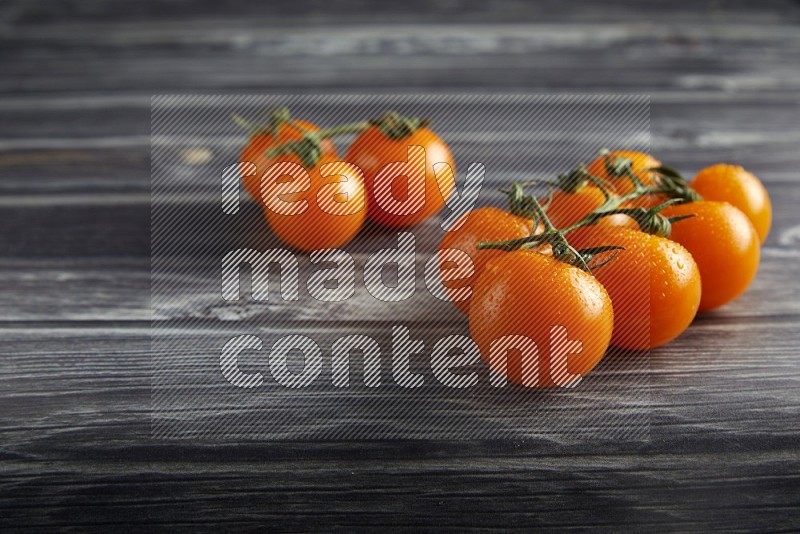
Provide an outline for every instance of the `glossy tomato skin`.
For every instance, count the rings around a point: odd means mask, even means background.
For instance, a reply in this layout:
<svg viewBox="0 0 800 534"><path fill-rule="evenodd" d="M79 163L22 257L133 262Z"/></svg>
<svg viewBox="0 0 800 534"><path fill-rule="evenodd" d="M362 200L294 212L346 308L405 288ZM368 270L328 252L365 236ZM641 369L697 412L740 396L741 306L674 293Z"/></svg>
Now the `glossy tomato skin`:
<svg viewBox="0 0 800 534"><path fill-rule="evenodd" d="M625 228L601 228L585 227L568 234L570 244L579 248L585 248L612 245L623 247L610 262L596 269L593 273L608 292L614 309L614 329L611 344L625 349L638 350L652 349L668 342L680 335L691 323L697 312L701 297L701 279L698 267L691 255L683 246L668 239Z"/></svg>
<svg viewBox="0 0 800 534"><path fill-rule="evenodd" d="M549 201L545 201L547 206L546 214L552 223L559 229L565 228L579 221L589 214L602 206L605 201L605 196L602 191L593 185L585 184L572 193L558 189L552 193ZM600 226L620 226L632 228L638 228L638 224L629 216L622 214L615 214L601 218L596 224ZM624 207L630 207L627 203Z"/></svg>
<svg viewBox="0 0 800 534"><path fill-rule="evenodd" d="M399 140L390 139L376 126L372 126L359 135L348 150L345 160L360 167L364 173L368 196L368 217L374 222L393 228L402 228L415 225L431 217L440 211L455 188L455 164L448 146L441 138L428 128L421 128L406 138ZM373 183L377 174L385 165L396 162L406 162L409 157L408 151L410 146L421 146L425 151L425 185L424 204L421 209L413 213L397 214L385 211L375 199ZM409 196L407 180L399 177L391 183L392 196L397 200L404 200ZM433 170L435 164L447 164L437 166L439 180Z"/></svg>
<svg viewBox="0 0 800 534"><path fill-rule="evenodd" d="M758 178L740 166L725 164L716 164L701 170L690 184L693 189L702 196L703 200L728 202L746 215L756 229L761 243L765 241L770 229L772 218L772 208L770 199L766 189Z"/></svg>
<svg viewBox="0 0 800 534"><path fill-rule="evenodd" d="M255 201L261 204L261 178L266 170L277 161L286 161L301 164L299 158L293 154L284 154L276 158L267 158L266 151L280 144L301 139L303 135L303 129L311 131L319 131L318 127L310 122L294 121L301 129L288 124L283 124L279 129L277 140L273 135L266 133L260 133L251 135L247 144L242 150L240 162L251 162L256 165L256 173L242 177L245 188ZM337 154L333 143L330 139L326 139L321 142L322 157L337 159Z"/></svg>
<svg viewBox="0 0 800 534"><path fill-rule="evenodd" d="M547 215L551 222L558 228L564 228L580 220L587 215L601 206L605 200L603 193L597 188L591 185L585 185L580 187L573 193L568 192L558 189L553 192L547 205Z"/></svg>
<svg viewBox="0 0 800 534"><path fill-rule="evenodd" d="M662 213L668 217L692 214L696 216L673 223L670 239L684 246L692 255L699 269L702 285L702 293L699 310L703 311L719 307L733 300L745 291L755 276L760 260L760 243L755 229L746 216L736 208L725 202L699 201L666 208Z"/></svg>
<svg viewBox="0 0 800 534"><path fill-rule="evenodd" d="M456 229L446 233L439 247L440 251L451 249L463 251L472 259L474 271L472 275L468 278L444 281L445 292L450 298L454 298L456 290L466 287L474 287L475 282L483 271L487 262L508 253L495 249L478 249L477 245L482 242L492 242L505 241L522 238L531 235L532 221L495 207L482 207L471 211L462 216L454 225ZM466 300L452 300L453 305L464 313L468 313L471 298Z"/></svg>
<svg viewBox="0 0 800 534"><path fill-rule="evenodd" d="M538 387L551 387L557 384L551 375L551 337L553 327L565 327L569 340L580 341L581 347L567 358L567 369L570 374L584 376L589 373L605 354L612 335L613 317L612 304L606 291L592 275L533 250L518 250L489 261L476 283L469 315L471 336L478 346L485 361L497 372L507 377L510 382L528 386L520 355L520 351L509 351L505 370L490 358L492 342L507 336L524 336L534 341L538 349Z"/></svg>
<svg viewBox="0 0 800 534"><path fill-rule="evenodd" d="M348 243L358 232L366 217L366 195L362 175L346 163L331 157L321 159L316 166L306 169L309 181L308 187L296 193L286 193L273 189L286 180L286 176L279 173L265 176L262 199L265 216L272 231L286 244L296 249L307 252L315 250L340 247ZM302 213L292 214L284 213L278 200L297 206L302 202L306 207Z"/></svg>
<svg viewBox="0 0 800 534"><path fill-rule="evenodd" d="M642 152L623 150L609 152L608 156L612 161L616 158L622 158L630 160L632 165L632 170L635 176L646 185L652 185L656 178L656 174L647 169L661 166L661 162L650 155ZM628 193L633 189L633 185L630 179L626 177L616 177L609 174L605 162L605 157L601 156L592 161L587 167L588 172L594 176L605 180L613 185L617 194L622 195Z"/></svg>

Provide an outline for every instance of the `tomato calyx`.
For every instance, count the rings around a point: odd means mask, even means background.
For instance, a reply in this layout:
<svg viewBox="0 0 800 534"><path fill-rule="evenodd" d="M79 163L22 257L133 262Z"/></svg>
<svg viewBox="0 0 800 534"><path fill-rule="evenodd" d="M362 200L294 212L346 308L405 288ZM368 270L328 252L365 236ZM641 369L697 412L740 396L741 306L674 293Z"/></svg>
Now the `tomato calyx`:
<svg viewBox="0 0 800 534"><path fill-rule="evenodd" d="M276 143L278 142L280 129L287 124L304 134L307 130L292 120L289 109L285 107L277 107L272 110L269 115L269 119L266 125L254 123L235 113L231 113L231 120L239 126L247 130L250 136L266 135L270 135Z"/></svg>
<svg viewBox="0 0 800 534"><path fill-rule="evenodd" d="M394 140L401 140L408 137L421 128L424 128L430 125L432 119L403 116L396 112L390 111L375 119L368 121L371 125L376 127L388 138Z"/></svg>
<svg viewBox="0 0 800 534"><path fill-rule="evenodd" d="M554 184L554 187L568 193L573 194L589 184L591 184L598 188L604 195L607 198L614 196L613 191L613 184L599 177L593 176L585 165L581 164L571 171L567 173L560 174Z"/></svg>
<svg viewBox="0 0 800 534"><path fill-rule="evenodd" d="M268 158L276 158L286 154L292 154L296 156L306 168L313 167L318 163L322 153L322 142L326 139L346 133L360 132L370 126L367 121L354 123L316 131L312 131L300 128L304 131L301 139L286 142L267 149L265 153Z"/></svg>
<svg viewBox="0 0 800 534"><path fill-rule="evenodd" d="M607 175L614 179L627 179L632 183L634 196L642 196L642 194L665 195L671 198L680 198L687 202L702 200L699 194L690 187L687 180L676 170L661 164L657 166L639 169L639 173L651 176L647 183L642 181L641 174L637 174L633 159L611 153L606 149L602 149L598 152L602 159Z"/></svg>
<svg viewBox="0 0 800 534"><path fill-rule="evenodd" d="M612 156L611 152L606 149L599 150L599 154L603 159L604 165L607 173L614 178L621 178L633 176L636 181L640 180L635 175L633 171L633 162L631 159L617 155Z"/></svg>
<svg viewBox="0 0 800 534"><path fill-rule="evenodd" d="M694 214L689 214L671 217L666 217L660 212L668 207L677 204L684 203L684 199L674 198L661 203L651 208L638 207L632 208L620 208L600 210L593 212L587 216L587 223L594 224L602 218L616 214L622 214L631 217L638 224L641 231L652 235L656 235L660 237L670 237L672 224L694 216Z"/></svg>
<svg viewBox="0 0 800 534"><path fill-rule="evenodd" d="M299 159L304 167L309 168L315 166L319 161L322 154L321 143L323 138L312 132L308 132L302 139L291 141L267 150L266 153L269 158L276 158L286 154L293 154Z"/></svg>
<svg viewBox="0 0 800 534"><path fill-rule="evenodd" d="M633 163L630 159L617 156L612 158L605 149L601 154L605 161L607 174L614 179L629 179L632 186L629 192L619 196L610 182L591 174L585 165L580 165L568 173L561 174L555 182L536 180L525 182L512 182L510 188L502 191L507 194L510 212L533 220L533 228L544 227L543 233L532 232L530 236L503 242L481 242L477 248L493 248L508 251L549 245L555 258L561 261L590 272L612 261L616 254L598 263L595 256L623 249L612 245L579 250L571 246L566 235L579 228L597 224L602 218L620 214L632 218L643 232L661 237L669 237L674 223L695 216L691 213L667 218L661 213L664 209L677 204L696 201L700 198L689 186L687 181L674 169L662 166L645 170L658 174L650 183L644 183L633 170ZM568 193L575 193L585 186L596 187L604 196L602 204L576 222L558 229L547 216L547 207L552 198L552 191L543 205L534 196L524 193L524 187L547 182L555 190L559 189ZM663 202L651 207L637 206L631 207L630 203L640 198L656 196L667 197Z"/></svg>
<svg viewBox="0 0 800 534"><path fill-rule="evenodd" d="M581 227L598 223L604 217L619 214L631 217L638 225L641 231L662 237L669 237L672 224L687 218L692 215L668 218L661 214L662 210L675 204L695 202L703 199L689 185L687 180L676 170L662 165L644 170L656 174L651 183L645 184L634 171L633 160L620 156L611 156L611 152L603 148L599 153L605 163L607 175L615 179L628 179L632 187L629 192L621 195L616 194L614 185L607 180L592 174L585 165L581 164L569 173L561 174L555 182L548 182L554 190L559 189L568 193L576 193L583 187L592 186L598 189L606 199L599 207L563 230L568 232ZM629 203L644 197L666 197L665 201L653 207L629 207ZM510 203L513 210L521 201L510 196ZM551 192L548 202L553 197Z"/></svg>
<svg viewBox="0 0 800 534"><path fill-rule="evenodd" d="M662 165L649 170L658 174L657 183L658 181L658 192L667 196L672 199L680 199L686 202L693 202L703 200L701 196L689 186L688 181L676 170L666 166Z"/></svg>
<svg viewBox="0 0 800 534"><path fill-rule="evenodd" d="M288 154L294 154L306 168L313 167L318 163L323 153L322 144L324 140L344 134L361 133L371 127L375 127L390 140L401 140L430 125L431 119L404 116L391 110L374 119L339 125L316 131L309 130L292 119L288 108L280 107L271 111L268 125L259 125L247 120L236 114L232 114L233 121L247 130L252 135L271 135L276 142L275 146L266 149L265 154L268 158L275 158ZM277 144L279 130L287 124L303 135L299 139Z"/></svg>
<svg viewBox="0 0 800 534"><path fill-rule="evenodd" d="M571 246L566 237L566 233L574 228L570 227L562 230L555 227L546 214L544 209L534 195L528 195L524 193L523 184L518 182L512 182L508 192L510 209L513 214L533 220L531 235L522 238L501 242L482 242L477 245L477 249L486 249L490 248L508 251L530 248L535 248L547 245L551 248L553 258L588 272L600 267L613 259L614 255L607 260L599 263L594 262L594 257L598 254L622 250L622 247L611 245L578 250ZM542 225L544 232L536 231Z"/></svg>
<svg viewBox="0 0 800 534"><path fill-rule="evenodd" d="M238 125L247 130L251 137L266 135L271 136L276 146L266 150L266 156L275 157L290 153L296 155L305 167L312 167L318 162L323 152L321 144L323 138L316 132L311 131L292 119L289 109L285 107L279 107L272 110L269 115L269 119L266 125L258 124L244 118L237 114L231 114L231 119ZM281 129L287 126L302 134L302 138L297 140L284 143L279 143Z"/></svg>

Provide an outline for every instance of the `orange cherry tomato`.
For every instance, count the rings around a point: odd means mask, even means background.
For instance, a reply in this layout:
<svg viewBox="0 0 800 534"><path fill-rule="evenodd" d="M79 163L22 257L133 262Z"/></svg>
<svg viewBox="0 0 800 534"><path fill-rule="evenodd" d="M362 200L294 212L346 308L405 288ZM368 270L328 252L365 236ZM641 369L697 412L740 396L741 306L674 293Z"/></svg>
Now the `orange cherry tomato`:
<svg viewBox="0 0 800 534"><path fill-rule="evenodd" d="M546 213L551 222L558 228L564 228L580 220L587 215L601 206L605 200L603 193L596 187L592 185L583 185L573 193L558 189L553 192L547 205L547 209Z"/></svg>
<svg viewBox="0 0 800 534"><path fill-rule="evenodd" d="M612 334L613 314L611 302L605 289L592 275L549 256L530 250L516 250L489 261L476 283L469 315L471 336L478 346L484 359L495 372L513 383L528 386L548 387L565 384L566 375L583 377L590 372L605 354ZM530 339L536 346L520 344L525 338ZM567 347L568 357L563 358Z"/></svg>
<svg viewBox="0 0 800 534"><path fill-rule="evenodd" d="M338 161L332 157L323 158L313 167L304 170L299 164L291 162L279 162L270 167L264 175L262 182L262 199L266 218L273 232L285 243L299 250L306 251L341 247L350 241L358 232L366 217L366 195L362 175L359 169L349 163Z"/></svg>
<svg viewBox="0 0 800 534"><path fill-rule="evenodd" d="M625 159L630 160L632 173L646 185L650 185L654 183L656 178L656 174L647 170L649 169L661 166L661 162L648 154L642 152L623 150L611 151L608 155L612 164L618 159ZM620 196L628 193L634 188L630 178L613 176L609 173L606 164L606 156L600 156L591 162L587 167L588 172L596 177L604 179L613 185L616 191Z"/></svg>
<svg viewBox="0 0 800 534"><path fill-rule="evenodd" d="M758 178L740 166L724 164L716 164L701 170L690 184L693 189L702 196L704 200L728 202L746 215L756 229L761 243L765 241L770 229L772 217L772 209L768 192Z"/></svg>
<svg viewBox="0 0 800 534"><path fill-rule="evenodd" d="M648 209L652 208L668 200L671 198L664 194L646 194L630 200L626 202L626 207L642 207Z"/></svg>
<svg viewBox="0 0 800 534"><path fill-rule="evenodd" d="M304 129L310 131L319 131L318 127L311 123L295 119L296 126L286 123L282 124L279 128L277 139L272 135L267 133L259 133L251 135L247 144L242 150L240 162L250 162L256 165L257 173L242 177L245 188L254 200L261 204L261 176L275 161L287 161L297 163L301 163L298 157L293 154L284 154L276 158L271 158L266 155L266 151L280 144L301 139L304 134ZM330 139L326 139L321 142L322 157L335 159L337 155L334 143Z"/></svg>
<svg viewBox="0 0 800 534"><path fill-rule="evenodd" d="M513 240L531 235L533 221L494 207L481 207L463 215L454 225L456 229L446 233L439 247L440 252L449 249L461 250L471 257L474 269L473 274L467 278L448 280L443 279L445 293L452 299L456 298L456 290L466 287L473 287L475 282L483 271L488 261L508 253L497 249L478 249L477 245L482 242L493 242ZM471 299L466 300L451 300L460 311L468 313ZM450 268L447 261L442 261L440 267L443 273Z"/></svg>
<svg viewBox="0 0 800 534"><path fill-rule="evenodd" d="M568 234L569 243L578 249L610 245L623 247L610 262L596 269L593 273L609 293L614 308L614 328L611 343L621 348L639 350L654 348L664 344L681 334L690 324L696 315L701 297L701 279L698 267L691 255L683 246L668 239L625 228L606 228L584 227Z"/></svg>
<svg viewBox="0 0 800 534"><path fill-rule="evenodd" d="M376 126L372 126L360 134L349 148L345 160L362 168L364 172L368 196L368 215L370 219L380 224L395 228L409 227L425 220L439 212L455 188L455 167L452 155L446 143L430 129L423 127L403 139L395 140L388 137ZM417 161L409 161L409 147L416 147L424 148L424 192L415 186L419 184L400 172L396 174L385 194L376 199L376 177L386 165L398 162L413 164ZM405 208L386 208L388 203L405 203Z"/></svg>
<svg viewBox="0 0 800 534"><path fill-rule="evenodd" d="M587 215L601 206L605 202L605 197L602 191L593 185L585 184L572 193L559 189L553 192L547 206L547 215L551 222L559 229L565 228L581 220ZM615 214L601 218L596 224L600 226L620 226L632 228L639 228L635 220L625 214ZM628 207L629 203L624 205Z"/></svg>
<svg viewBox="0 0 800 534"><path fill-rule="evenodd" d="M757 232L746 216L740 210L725 202L699 201L668 207L662 212L664 216L669 217L691 214L696 216L673 223L670 239L684 246L692 255L699 269L702 285L702 294L699 307L700 311L716 308L730 302L745 291L755 276L760 261L760 245Z"/></svg>

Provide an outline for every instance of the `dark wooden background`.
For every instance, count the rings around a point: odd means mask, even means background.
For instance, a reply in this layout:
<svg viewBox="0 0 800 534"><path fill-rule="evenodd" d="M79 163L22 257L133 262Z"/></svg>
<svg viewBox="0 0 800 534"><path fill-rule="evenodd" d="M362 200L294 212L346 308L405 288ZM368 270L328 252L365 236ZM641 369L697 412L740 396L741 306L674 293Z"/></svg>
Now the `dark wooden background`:
<svg viewBox="0 0 800 534"><path fill-rule="evenodd" d="M461 529L468 527L544 527L655 530L797 530L800 526L800 285L800 150L800 5L790 2L603 2L410 1L397 6L338 1L228 2L43 0L0 3L0 352L0 525L29 529L107 527L123 522L166 528L272 527L281 530L352 530L359 526ZM719 311L701 316L683 338L651 354L651 440L641 443L560 443L556 441L412 441L212 444L155 441L150 438L149 175L150 96L165 93L295 93L329 91L477 91L649 93L654 155L689 173L717 160L741 163L765 180L775 204L775 220L756 283L744 297Z"/></svg>

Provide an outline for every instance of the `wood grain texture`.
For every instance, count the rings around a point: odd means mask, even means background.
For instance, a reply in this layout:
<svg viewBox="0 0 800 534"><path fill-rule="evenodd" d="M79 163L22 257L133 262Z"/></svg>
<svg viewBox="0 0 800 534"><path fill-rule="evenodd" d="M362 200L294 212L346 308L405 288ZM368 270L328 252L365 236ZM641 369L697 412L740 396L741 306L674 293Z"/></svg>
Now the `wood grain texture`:
<svg viewBox="0 0 800 534"><path fill-rule="evenodd" d="M161 529L355 530L382 527L459 532L469 528L670 531L796 531L800 526L800 331L800 211L800 156L796 148L800 137L800 10L795 2L651 2L646 8L631 0L607 3L415 1L398 6L338 1L216 2L8 1L0 5L0 283L0 526L22 531L116 529L122 524ZM151 439L150 190L150 97L162 93L314 93L331 91L388 92L570 92L650 94L653 153L688 174L715 161L736 161L753 170L768 184L775 206L775 221L756 282L742 298L719 311L701 316L683 337L651 354L649 376L650 440L625 442L536 438L473 441L199 442ZM423 305L431 328L465 329L459 315L421 295L395 314L413 315ZM381 331L392 317L390 312L356 300L340 312L346 324L370 318L370 327ZM197 315L217 323L211 293L170 310L170 321ZM343 327L335 321L308 321L320 311L311 306L291 318L292 324L331 335ZM266 325L287 315L279 308L242 310ZM205 147L224 154L238 139L224 134ZM381 241L361 236L353 246L358 258ZM597 374L612 381L621 371L609 359ZM421 232L425 248L437 240L435 225ZM270 244L267 234L253 237L253 245ZM213 199L185 207L208 210Z"/></svg>

